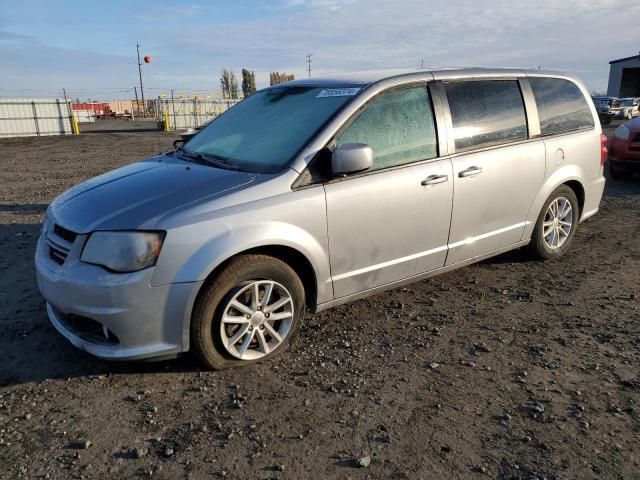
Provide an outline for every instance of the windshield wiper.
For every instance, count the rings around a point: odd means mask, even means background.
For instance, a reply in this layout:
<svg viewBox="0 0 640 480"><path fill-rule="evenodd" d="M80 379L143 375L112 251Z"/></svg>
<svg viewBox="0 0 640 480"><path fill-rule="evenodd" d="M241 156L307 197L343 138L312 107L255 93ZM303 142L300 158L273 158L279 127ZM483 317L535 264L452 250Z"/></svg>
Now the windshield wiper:
<svg viewBox="0 0 640 480"><path fill-rule="evenodd" d="M214 166L220 168L230 170L240 170L237 166L228 163L223 157L215 155L198 152L187 152L181 147L180 147L174 151L182 157L196 162L201 164Z"/></svg>

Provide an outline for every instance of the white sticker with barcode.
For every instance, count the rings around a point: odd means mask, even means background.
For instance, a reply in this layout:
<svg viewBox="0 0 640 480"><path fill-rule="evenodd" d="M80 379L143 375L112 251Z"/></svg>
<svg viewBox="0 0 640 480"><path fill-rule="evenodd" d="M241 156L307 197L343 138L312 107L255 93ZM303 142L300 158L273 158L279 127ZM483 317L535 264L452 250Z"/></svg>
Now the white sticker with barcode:
<svg viewBox="0 0 640 480"><path fill-rule="evenodd" d="M346 96L353 96L357 94L360 90L360 88L337 88L333 89L325 89L319 92L317 98L335 97Z"/></svg>

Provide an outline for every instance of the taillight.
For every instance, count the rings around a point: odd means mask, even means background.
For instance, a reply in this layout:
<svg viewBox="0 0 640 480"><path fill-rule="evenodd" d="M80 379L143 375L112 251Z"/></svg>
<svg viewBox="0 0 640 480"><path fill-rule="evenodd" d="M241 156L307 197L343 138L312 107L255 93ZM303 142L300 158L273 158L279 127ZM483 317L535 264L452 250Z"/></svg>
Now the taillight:
<svg viewBox="0 0 640 480"><path fill-rule="evenodd" d="M606 161L608 152L607 147L607 138L603 133L601 136L601 153L600 166L604 166Z"/></svg>

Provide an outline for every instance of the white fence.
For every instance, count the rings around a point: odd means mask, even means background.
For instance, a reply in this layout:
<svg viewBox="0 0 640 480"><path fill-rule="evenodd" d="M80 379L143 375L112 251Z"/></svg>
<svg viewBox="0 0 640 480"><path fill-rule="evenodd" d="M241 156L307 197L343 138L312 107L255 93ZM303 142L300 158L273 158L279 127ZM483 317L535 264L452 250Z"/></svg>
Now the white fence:
<svg viewBox="0 0 640 480"><path fill-rule="evenodd" d="M30 99L19 98L15 99L0 99L0 137L12 137L73 134L72 120L71 101L62 99L52 98L53 99L35 98Z"/></svg>
<svg viewBox="0 0 640 480"><path fill-rule="evenodd" d="M209 98L205 97L183 98L170 99L172 98L159 97L156 102L157 106L156 111L157 120L161 122L165 120L165 115L168 120L169 130L173 130L199 127L222 113L235 104L240 100L226 100Z"/></svg>
<svg viewBox="0 0 640 480"><path fill-rule="evenodd" d="M92 111L86 110L73 110L73 114L74 114L79 124L80 123L95 123L96 119L96 118Z"/></svg>

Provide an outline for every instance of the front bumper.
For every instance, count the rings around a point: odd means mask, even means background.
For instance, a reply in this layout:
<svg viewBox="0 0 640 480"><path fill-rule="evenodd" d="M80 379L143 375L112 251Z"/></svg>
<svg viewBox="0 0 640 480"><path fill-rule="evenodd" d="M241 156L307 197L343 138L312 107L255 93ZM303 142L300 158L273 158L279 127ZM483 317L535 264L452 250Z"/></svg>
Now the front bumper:
<svg viewBox="0 0 640 480"><path fill-rule="evenodd" d="M173 284L151 287L150 282L153 268L127 274L118 274L78 261L86 237L80 236L71 244L67 256L61 264L50 256L50 242L54 240L44 230L39 239L35 256L36 276L39 289L46 301L49 319L55 328L75 346L97 357L112 360L131 360L173 355L189 350L189 322L192 305L202 282Z"/></svg>

